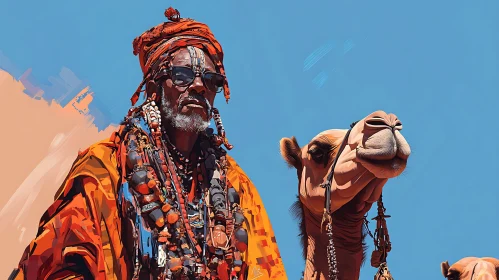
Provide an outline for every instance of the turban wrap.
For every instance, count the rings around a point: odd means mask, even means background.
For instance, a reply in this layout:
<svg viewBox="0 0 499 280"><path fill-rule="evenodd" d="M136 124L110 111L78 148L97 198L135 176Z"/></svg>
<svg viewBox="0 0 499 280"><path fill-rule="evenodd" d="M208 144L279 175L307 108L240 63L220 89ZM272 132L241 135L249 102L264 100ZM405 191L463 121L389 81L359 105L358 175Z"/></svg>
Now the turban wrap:
<svg viewBox="0 0 499 280"><path fill-rule="evenodd" d="M225 72L223 64L223 51L221 46L212 33L207 25L187 18L180 18L179 11L170 7L165 11L165 15L170 21L158 25L150 29L133 40L133 53L138 56L141 68L144 75L144 79L131 99L133 106L137 101L140 95L141 89L148 79L154 78L155 67L162 62L161 59L163 54L170 54L182 47L191 46L201 49L211 58L220 74L225 76ZM230 91L228 85L227 79L225 78L223 89L227 103L230 98Z"/></svg>

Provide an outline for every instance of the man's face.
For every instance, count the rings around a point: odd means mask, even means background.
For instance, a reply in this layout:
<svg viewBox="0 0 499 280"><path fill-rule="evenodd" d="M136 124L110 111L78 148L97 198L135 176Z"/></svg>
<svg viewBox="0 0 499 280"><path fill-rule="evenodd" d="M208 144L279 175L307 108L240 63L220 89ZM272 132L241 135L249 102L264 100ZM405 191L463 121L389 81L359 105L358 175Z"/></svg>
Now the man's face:
<svg viewBox="0 0 499 280"><path fill-rule="evenodd" d="M182 82L189 79L191 73L189 69L201 72L206 72L216 73L216 69L213 61L200 50L195 48L182 48L173 54L174 57L171 63L171 67L188 67L182 70L171 73L162 83L163 92L161 98L161 110L163 120L169 123L175 128L186 131L195 132L199 132L204 130L209 126L211 117L211 109L213 105L217 90L210 81L206 75L205 84L201 76L197 75L194 80L186 85L182 85ZM200 59L191 59L191 55L198 58ZM214 79L219 82L214 84L220 84L220 79Z"/></svg>

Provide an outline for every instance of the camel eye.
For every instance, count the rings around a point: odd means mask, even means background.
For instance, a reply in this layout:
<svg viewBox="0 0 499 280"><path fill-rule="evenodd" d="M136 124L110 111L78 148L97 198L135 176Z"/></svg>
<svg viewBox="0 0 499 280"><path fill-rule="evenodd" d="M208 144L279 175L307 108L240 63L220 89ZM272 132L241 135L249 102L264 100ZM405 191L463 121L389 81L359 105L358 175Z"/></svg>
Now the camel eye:
<svg viewBox="0 0 499 280"><path fill-rule="evenodd" d="M325 156L326 156L325 152L321 149L317 147L315 147L311 149L308 151L313 161L314 160L317 164L324 163Z"/></svg>
<svg viewBox="0 0 499 280"><path fill-rule="evenodd" d="M449 271L449 273L447 277L448 280L459 280L460 274L458 271Z"/></svg>

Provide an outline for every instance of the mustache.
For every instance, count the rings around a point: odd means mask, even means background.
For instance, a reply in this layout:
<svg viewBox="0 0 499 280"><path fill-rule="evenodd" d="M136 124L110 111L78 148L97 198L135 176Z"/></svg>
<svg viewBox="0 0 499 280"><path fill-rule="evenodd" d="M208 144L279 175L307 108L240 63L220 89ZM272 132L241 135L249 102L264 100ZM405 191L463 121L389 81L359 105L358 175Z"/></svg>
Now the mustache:
<svg viewBox="0 0 499 280"><path fill-rule="evenodd" d="M198 103L205 108L208 114L210 113L212 108L211 107L207 99L202 95L198 93L190 93L190 94L180 99L179 101L178 112L183 107L188 104L193 102Z"/></svg>

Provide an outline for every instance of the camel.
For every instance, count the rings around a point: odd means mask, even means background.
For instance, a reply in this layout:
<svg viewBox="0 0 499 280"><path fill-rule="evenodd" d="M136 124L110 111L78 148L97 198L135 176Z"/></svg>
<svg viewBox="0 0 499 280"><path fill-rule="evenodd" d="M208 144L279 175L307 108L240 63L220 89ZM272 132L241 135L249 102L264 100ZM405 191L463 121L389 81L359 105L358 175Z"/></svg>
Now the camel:
<svg viewBox="0 0 499 280"><path fill-rule="evenodd" d="M451 266L449 265L448 261L442 262L441 265L441 270L444 277L449 280L499 280L499 259L488 257L481 258L473 257L467 257L458 261Z"/></svg>
<svg viewBox="0 0 499 280"><path fill-rule="evenodd" d="M313 138L307 145L300 147L295 137L280 139L280 152L289 167L296 169L298 178L298 193L297 200L291 208L300 220L301 241L305 262L304 279L324 280L329 278L329 265L327 255L327 247L329 240L321 222L325 208L325 189L320 185L326 180L343 139L348 138L338 158L331 183L330 208L332 229L337 268L337 279L344 280L359 279L360 270L365 258L366 246L364 242L365 228L363 228L364 216L381 196L383 187L389 179L400 175L405 169L411 152L409 145L401 133L402 124L395 114L388 114L383 111L376 111L352 125L349 136L345 137L347 130L337 129L323 131Z"/></svg>

